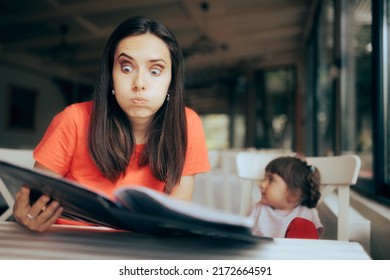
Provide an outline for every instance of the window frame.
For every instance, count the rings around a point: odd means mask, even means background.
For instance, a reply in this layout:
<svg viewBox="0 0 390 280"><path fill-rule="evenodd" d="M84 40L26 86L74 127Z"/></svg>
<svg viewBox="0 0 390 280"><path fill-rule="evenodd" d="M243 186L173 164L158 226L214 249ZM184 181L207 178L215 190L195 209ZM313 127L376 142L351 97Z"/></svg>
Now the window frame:
<svg viewBox="0 0 390 280"><path fill-rule="evenodd" d="M388 42L389 38L389 23L388 19L389 13L389 4L390 0L380 0L376 1L371 1L372 5L372 44L373 48L372 57L372 69L373 73L372 77L373 101L373 130L373 175L372 179L360 177L354 189L382 203L390 204L390 171L389 160L390 146L385 137L389 134L389 116L388 112L390 108L389 101L389 81L388 77L389 73L389 46Z"/></svg>

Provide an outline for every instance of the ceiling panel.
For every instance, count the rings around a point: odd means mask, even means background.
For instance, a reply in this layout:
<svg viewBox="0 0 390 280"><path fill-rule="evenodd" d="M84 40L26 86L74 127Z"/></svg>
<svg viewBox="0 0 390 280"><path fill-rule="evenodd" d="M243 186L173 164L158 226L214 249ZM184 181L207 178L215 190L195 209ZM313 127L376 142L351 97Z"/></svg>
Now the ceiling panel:
<svg viewBox="0 0 390 280"><path fill-rule="evenodd" d="M186 55L186 71L190 71L210 67L229 67L246 60L255 61L260 65L265 64L295 63L291 59L301 51L312 7L318 1L304 0L209 0L208 2L200 0L90 0L19 0L17 1L1 1L0 6L0 63L10 63L21 64L21 56L26 66L46 69L47 73L61 74L77 80L94 81L98 71L99 61L105 42L112 31L122 20L135 15L145 15L160 20L174 32ZM215 51L210 53L202 53L194 47L199 38L205 38L216 45ZM68 48L68 54L65 50L55 52L60 43ZM63 71L49 71L53 65L60 67ZM281 58L285 58L284 63Z"/></svg>

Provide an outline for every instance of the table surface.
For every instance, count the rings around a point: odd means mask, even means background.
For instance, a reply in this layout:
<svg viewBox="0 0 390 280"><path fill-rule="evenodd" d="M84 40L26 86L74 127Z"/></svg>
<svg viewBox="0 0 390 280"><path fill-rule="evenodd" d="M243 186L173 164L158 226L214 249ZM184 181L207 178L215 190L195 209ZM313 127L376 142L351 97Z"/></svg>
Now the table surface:
<svg viewBox="0 0 390 280"><path fill-rule="evenodd" d="M228 259L232 260L268 259L274 260L285 259L315 259L319 260L340 259L371 259L360 244L353 242L346 242L327 240L282 239L262 240L252 243L220 238L201 236L153 236L124 232L120 232L105 228L56 225L46 232L42 233L33 232L13 222L0 222L0 259L59 259L63 260L70 259L74 260L89 259L158 259L171 260L175 259L192 260L201 260L212 259L217 260Z"/></svg>

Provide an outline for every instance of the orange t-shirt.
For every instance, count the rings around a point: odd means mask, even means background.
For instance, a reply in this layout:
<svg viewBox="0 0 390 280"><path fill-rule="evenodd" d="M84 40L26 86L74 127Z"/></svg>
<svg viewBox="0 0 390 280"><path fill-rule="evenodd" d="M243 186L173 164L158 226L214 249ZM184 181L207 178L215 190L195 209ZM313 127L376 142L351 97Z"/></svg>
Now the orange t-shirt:
<svg viewBox="0 0 390 280"><path fill-rule="evenodd" d="M103 176L94 163L88 152L87 143L88 131L92 102L90 101L71 105L54 117L43 138L34 151L34 156L35 160L55 172L63 176L68 179L73 180L97 192L101 192L112 198L115 190L119 187L125 185L134 185L145 186L156 190L162 192L165 184L154 177L149 166L138 168L136 159L127 167L126 174L114 183ZM204 133L200 118L193 110L186 108L185 112L187 120L188 142L186 157L182 176L209 171L210 167L208 160L208 155ZM137 159L144 146L144 144L136 145L135 151Z"/></svg>

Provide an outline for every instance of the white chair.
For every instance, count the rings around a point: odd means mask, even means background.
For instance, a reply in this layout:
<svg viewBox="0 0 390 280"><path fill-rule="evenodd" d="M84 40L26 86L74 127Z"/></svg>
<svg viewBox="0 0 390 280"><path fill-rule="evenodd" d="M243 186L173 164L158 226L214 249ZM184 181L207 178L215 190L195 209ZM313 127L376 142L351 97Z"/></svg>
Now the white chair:
<svg viewBox="0 0 390 280"><path fill-rule="evenodd" d="M355 155L344 155L342 156L316 157L307 157L306 159L309 163L314 165L321 172L321 198L319 202L321 204L326 196L336 190L338 193L338 209L337 234L337 240L349 241L348 215L350 204L349 197L350 185L356 184L361 165L361 161L359 157ZM255 153L246 152L242 152L237 155L236 159L238 176L250 182L250 188L243 187L243 191L246 195L241 199L243 213L249 210L253 203L253 188L264 176L264 171L265 167L271 160L280 155Z"/></svg>
<svg viewBox="0 0 390 280"><path fill-rule="evenodd" d="M321 174L321 186L322 184L321 197L319 204L323 202L327 195L337 190L338 198L338 208L337 231L337 240L348 241L349 239L349 227L348 216L350 205L350 186L356 184L361 166L361 159L355 155L344 155L342 156L320 157L307 157L306 160L317 168L318 168Z"/></svg>
<svg viewBox="0 0 390 280"><path fill-rule="evenodd" d="M206 177L205 184L205 193L206 205L211 208L214 204L214 194L212 182L213 171L216 169L219 161L219 151L217 150L208 150L208 156L211 169L210 171L205 174L205 179Z"/></svg>
<svg viewBox="0 0 390 280"><path fill-rule="evenodd" d="M6 161L15 164L25 167L32 168L34 165L33 151L29 149L16 149L0 148L0 160ZM4 221L8 219L12 214L12 209L14 202L14 194L10 193L3 180L0 177L0 193L4 199L8 208L6 211L2 213L0 217L0 221Z"/></svg>
<svg viewBox="0 0 390 280"><path fill-rule="evenodd" d="M237 194L236 189L240 188L242 181L242 179L237 178L235 157L238 151L234 150L222 150L210 149L208 152L209 161L211 166L210 172L197 174L195 178L195 185L193 197L193 202L204 205L211 208L234 214L238 214L239 210L239 199L236 194Z"/></svg>
<svg viewBox="0 0 390 280"><path fill-rule="evenodd" d="M195 187L193 201L200 204L229 213L245 216L248 214L247 212L250 205L250 199L254 200L256 197L256 192L252 195L250 192L257 189L250 186L250 181L243 180L237 176L237 171L236 156L242 151L231 149L233 150L209 150L209 160L212 167L211 171L203 174L198 174L196 177ZM275 151L274 153L268 150L251 150L251 153L256 153L265 154L266 159L286 154L286 152ZM249 168L256 170L262 170L265 166L261 167L253 165ZM245 173L246 170L240 171Z"/></svg>
<svg viewBox="0 0 390 280"><path fill-rule="evenodd" d="M267 164L273 159L282 156L281 154L268 153L254 152L239 152L236 157L236 163L237 173L238 177L247 180L242 183L241 192L240 207L239 214L244 215L248 214L253 204L260 198L258 189L257 187L259 182L264 176L264 171Z"/></svg>

